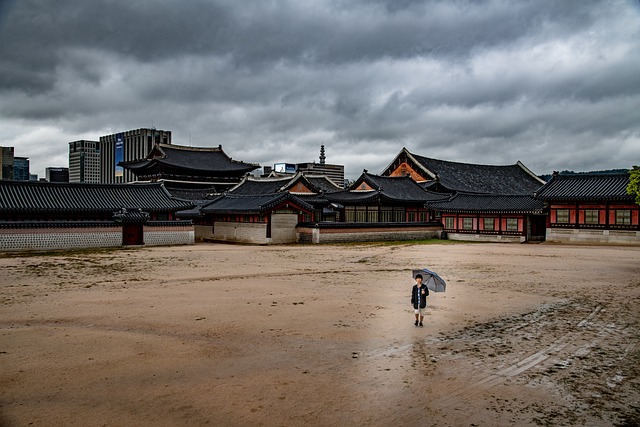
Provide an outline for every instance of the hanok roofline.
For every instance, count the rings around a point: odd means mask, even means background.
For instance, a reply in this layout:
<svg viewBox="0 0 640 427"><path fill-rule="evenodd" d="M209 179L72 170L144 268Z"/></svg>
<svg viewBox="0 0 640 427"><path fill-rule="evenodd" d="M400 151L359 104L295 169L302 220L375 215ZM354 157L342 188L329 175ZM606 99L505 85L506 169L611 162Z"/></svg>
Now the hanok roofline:
<svg viewBox="0 0 640 427"><path fill-rule="evenodd" d="M410 153L405 147L383 171L381 175L392 176L398 176L409 175L417 182L424 186L442 192L462 191L471 193L492 194L531 194L546 183L519 161L514 165L482 165L447 161L429 158Z"/></svg>
<svg viewBox="0 0 640 427"><path fill-rule="evenodd" d="M229 194L270 194L283 192L287 192L298 195L316 195L328 192L342 190L330 178L324 175L308 175L298 170L294 176L258 178L248 175L238 184L229 190Z"/></svg>
<svg viewBox="0 0 640 427"><path fill-rule="evenodd" d="M129 184L99 184L77 183L54 183L38 181L0 181L0 212L10 213L25 212L111 212L122 209L141 209L151 212L173 212L191 207L192 203L174 200L161 183Z"/></svg>
<svg viewBox="0 0 640 427"><path fill-rule="evenodd" d="M535 195L538 199L543 200L548 202L553 201L634 201L634 196L627 193L627 187L630 181L630 177L628 173L619 173L615 174L584 174L566 175L554 174L549 182L537 191Z"/></svg>
<svg viewBox="0 0 640 427"><path fill-rule="evenodd" d="M218 177L230 175L234 177L240 177L260 167L256 164L234 160L224 152L221 145L217 147L191 147L160 143L155 145L145 159L127 162L120 162L119 165L130 170L137 176L157 176L170 175L183 176L187 173L194 173L198 175L208 175L214 177Z"/></svg>

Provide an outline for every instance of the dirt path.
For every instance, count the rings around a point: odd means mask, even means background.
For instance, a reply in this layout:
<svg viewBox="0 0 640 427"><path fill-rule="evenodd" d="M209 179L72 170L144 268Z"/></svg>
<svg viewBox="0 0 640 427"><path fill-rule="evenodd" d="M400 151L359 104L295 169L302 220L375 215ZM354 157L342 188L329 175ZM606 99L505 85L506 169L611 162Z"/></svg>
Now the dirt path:
<svg viewBox="0 0 640 427"><path fill-rule="evenodd" d="M638 344L640 311L640 248L491 244L288 246L268 247L205 244L192 246L0 257L0 426L77 426L322 425L436 425L440 426L633 425L640 423L640 352ZM448 280L447 293L431 294L425 328L414 328L410 306L411 268L428 266Z"/></svg>

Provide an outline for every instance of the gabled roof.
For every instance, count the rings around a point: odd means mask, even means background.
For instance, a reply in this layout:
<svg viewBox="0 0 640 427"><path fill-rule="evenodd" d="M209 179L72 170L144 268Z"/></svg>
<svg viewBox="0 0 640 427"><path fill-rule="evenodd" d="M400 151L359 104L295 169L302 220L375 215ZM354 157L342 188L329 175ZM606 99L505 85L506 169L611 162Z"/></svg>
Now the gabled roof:
<svg viewBox="0 0 640 427"><path fill-rule="evenodd" d="M630 181L629 173L622 174L587 174L565 175L554 175L549 182L544 185L535 195L538 199L545 201L611 201L634 200L633 196L628 194L626 189Z"/></svg>
<svg viewBox="0 0 640 427"><path fill-rule="evenodd" d="M313 195L328 191L337 191L342 189L325 176L320 176L316 175L308 176L302 172L298 172L292 176L279 177L257 178L250 176L245 177L239 184L229 190L229 193L236 194L250 194L254 195L263 194L272 194L287 191L299 195ZM306 190L302 192L297 192L301 188Z"/></svg>
<svg viewBox="0 0 640 427"><path fill-rule="evenodd" d="M202 207L200 211L205 214L209 213L226 214L224 213L243 214L260 214L266 212L284 204L290 204L299 209L312 212L314 208L310 205L299 198L286 192L282 193L262 195L242 195L226 194L219 197Z"/></svg>
<svg viewBox="0 0 640 427"><path fill-rule="evenodd" d="M427 207L443 212L468 213L514 213L543 214L544 202L540 201L529 195L493 195L462 193L457 193L448 200L444 201L439 201L427 202Z"/></svg>
<svg viewBox="0 0 640 427"><path fill-rule="evenodd" d="M354 183L348 190L339 191L325 194L325 197L330 201L342 203L356 202L365 203L377 200L384 200L390 202L418 204L423 204L428 200L438 200L449 197L446 195L426 191L409 176L393 177L374 175L365 171Z"/></svg>
<svg viewBox="0 0 640 427"><path fill-rule="evenodd" d="M38 181L0 181L0 212L113 212L124 208L128 210L139 209L150 212L171 212L188 208L193 204L173 199L161 183L130 184L96 184L74 183L54 183Z"/></svg>
<svg viewBox="0 0 640 427"><path fill-rule="evenodd" d="M429 180L436 181L440 189L446 191L458 191L472 193L495 194L531 194L543 185L544 181L535 175L519 161L513 165L487 165L464 163L434 159L410 153L407 149L403 148L401 152L386 170L390 168L398 158L405 156Z"/></svg>
<svg viewBox="0 0 640 427"><path fill-rule="evenodd" d="M119 163L125 168L129 169L135 173L143 174L144 170L148 170L159 167L213 173L211 172L224 173L243 174L259 168L259 165L233 160L223 151L222 146L214 147L190 147L171 144L156 144L149 154L146 159Z"/></svg>

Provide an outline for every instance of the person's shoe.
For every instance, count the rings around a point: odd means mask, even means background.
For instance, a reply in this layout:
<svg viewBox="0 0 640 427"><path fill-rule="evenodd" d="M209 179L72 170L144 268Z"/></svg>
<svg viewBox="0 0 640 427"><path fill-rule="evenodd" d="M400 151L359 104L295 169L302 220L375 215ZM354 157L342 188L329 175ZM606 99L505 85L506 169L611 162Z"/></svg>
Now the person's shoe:
<svg viewBox="0 0 640 427"><path fill-rule="evenodd" d="M416 325L414 326L418 326L419 323L417 319L414 324Z"/></svg>
<svg viewBox="0 0 640 427"><path fill-rule="evenodd" d="M423 327L423 323L421 321L419 324L419 327Z"/></svg>

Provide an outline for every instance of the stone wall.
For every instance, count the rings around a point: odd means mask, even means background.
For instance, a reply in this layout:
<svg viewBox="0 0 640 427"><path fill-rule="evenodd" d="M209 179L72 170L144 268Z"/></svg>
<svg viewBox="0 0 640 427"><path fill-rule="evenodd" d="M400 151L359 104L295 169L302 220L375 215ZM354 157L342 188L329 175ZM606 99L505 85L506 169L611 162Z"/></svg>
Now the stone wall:
<svg viewBox="0 0 640 427"><path fill-rule="evenodd" d="M299 225L297 229L297 241L300 243L337 243L360 242L389 241L420 240L439 238L442 230L442 224L439 223L419 225L407 224L386 225L381 223L362 223L357 225L346 223L322 223L311 225L309 224Z"/></svg>
<svg viewBox="0 0 640 427"><path fill-rule="evenodd" d="M554 228L547 228L546 235L546 241L550 243L592 244L621 245L640 245L640 231L608 230L561 229Z"/></svg>
<svg viewBox="0 0 640 427"><path fill-rule="evenodd" d="M81 223L74 224L70 222L61 223L42 223L35 224L5 224L0 229L0 251L73 249L118 247L122 246L123 237L122 226L117 224ZM148 246L194 244L194 225L184 223L173 225L168 222L161 223L145 225L143 229L144 237L144 244Z"/></svg>

